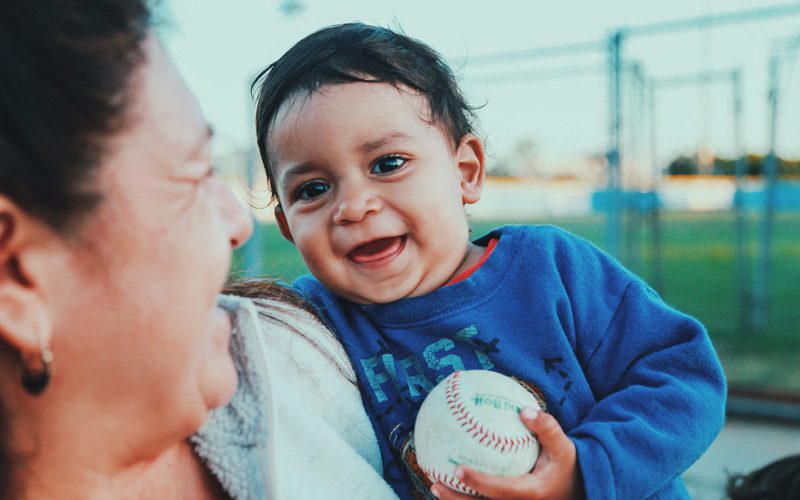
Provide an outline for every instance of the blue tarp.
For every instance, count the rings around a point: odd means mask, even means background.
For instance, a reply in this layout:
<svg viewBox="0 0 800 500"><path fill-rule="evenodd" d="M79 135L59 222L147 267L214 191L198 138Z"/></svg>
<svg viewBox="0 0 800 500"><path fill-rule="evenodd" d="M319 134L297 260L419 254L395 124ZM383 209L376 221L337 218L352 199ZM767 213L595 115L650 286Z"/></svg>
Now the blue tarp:
<svg viewBox="0 0 800 500"><path fill-rule="evenodd" d="M650 212L656 206L663 207L663 203L657 193L638 191L619 191L617 201L620 209L634 210L645 213ZM800 211L800 183L792 182L784 182L775 184L774 209L780 211ZM734 200L738 200L747 211L759 211L764 209L766 198L766 193L763 189L758 191L743 191L736 193ZM596 212L607 212L611 198L608 190L599 190L592 193L592 209ZM728 208L733 209L733 205Z"/></svg>

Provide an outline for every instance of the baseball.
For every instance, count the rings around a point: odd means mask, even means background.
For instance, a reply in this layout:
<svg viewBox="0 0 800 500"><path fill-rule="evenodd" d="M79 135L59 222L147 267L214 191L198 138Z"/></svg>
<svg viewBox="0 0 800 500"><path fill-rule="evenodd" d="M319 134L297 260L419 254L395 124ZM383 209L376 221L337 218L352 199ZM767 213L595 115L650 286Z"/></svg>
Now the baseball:
<svg viewBox="0 0 800 500"><path fill-rule="evenodd" d="M495 372L483 370L455 371L440 382L423 401L416 419L414 431L414 443L418 465L431 481L442 483L455 490L474 495L475 491L459 482L454 474L457 466L463 464L489 474L501 476L514 476L531 472L539 453L539 446L536 439L520 420L519 413L523 407L541 408L534 396L513 379Z"/></svg>

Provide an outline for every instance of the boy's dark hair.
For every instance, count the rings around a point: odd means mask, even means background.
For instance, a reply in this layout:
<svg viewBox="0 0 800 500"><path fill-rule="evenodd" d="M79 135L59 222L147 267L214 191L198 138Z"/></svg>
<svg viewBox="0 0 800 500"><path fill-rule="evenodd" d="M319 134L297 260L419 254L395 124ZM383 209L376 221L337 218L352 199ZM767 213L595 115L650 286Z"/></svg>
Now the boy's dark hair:
<svg viewBox="0 0 800 500"><path fill-rule="evenodd" d="M424 43L389 29L357 23L348 23L324 28L300 40L281 57L261 72L253 82L252 89L258 88L256 119L256 131L259 150L267 175L273 199L277 199L273 173L267 150L267 138L280 107L289 99L299 93L310 94L325 85L359 82L374 82L387 83L397 87L404 86L420 93L428 103L431 121L442 125L456 146L466 134L473 132L474 111L466 102L456 82L455 76L439 54Z"/></svg>
<svg viewBox="0 0 800 500"><path fill-rule="evenodd" d="M800 498L800 455L792 455L771 463L746 475L739 474L730 476L727 487L727 494L731 500L794 500Z"/></svg>

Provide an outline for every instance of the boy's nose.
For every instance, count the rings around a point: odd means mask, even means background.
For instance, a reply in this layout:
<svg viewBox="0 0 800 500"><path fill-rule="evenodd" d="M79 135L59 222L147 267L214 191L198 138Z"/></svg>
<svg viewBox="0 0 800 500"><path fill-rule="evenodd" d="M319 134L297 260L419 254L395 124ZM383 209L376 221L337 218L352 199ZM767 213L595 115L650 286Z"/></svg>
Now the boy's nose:
<svg viewBox="0 0 800 500"><path fill-rule="evenodd" d="M333 222L338 225L362 221L368 214L379 211L380 202L374 195L361 187L354 187L349 189L343 189L340 193L333 219Z"/></svg>

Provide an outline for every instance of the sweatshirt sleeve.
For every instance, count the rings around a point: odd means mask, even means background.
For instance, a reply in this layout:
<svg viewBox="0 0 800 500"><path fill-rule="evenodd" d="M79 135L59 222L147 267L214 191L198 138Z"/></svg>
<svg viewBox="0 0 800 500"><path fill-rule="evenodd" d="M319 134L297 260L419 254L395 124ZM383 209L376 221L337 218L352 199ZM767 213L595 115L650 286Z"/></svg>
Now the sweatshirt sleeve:
<svg viewBox="0 0 800 500"><path fill-rule="evenodd" d="M575 444L588 498L647 498L678 476L697 460L719 432L723 423L726 386L722 369L705 330L700 322L667 306L657 294L640 280L633 278L625 287L618 305L595 347L583 362L587 379L598 402L577 426L570 430L569 435Z"/></svg>

